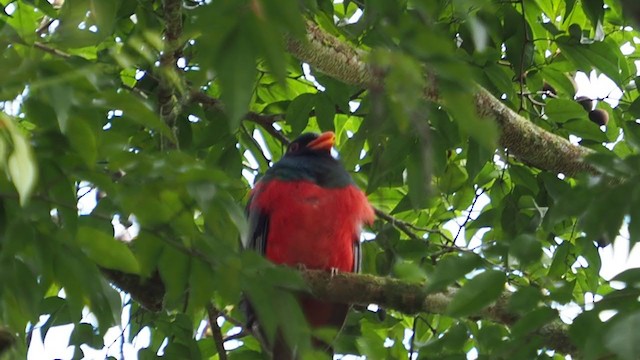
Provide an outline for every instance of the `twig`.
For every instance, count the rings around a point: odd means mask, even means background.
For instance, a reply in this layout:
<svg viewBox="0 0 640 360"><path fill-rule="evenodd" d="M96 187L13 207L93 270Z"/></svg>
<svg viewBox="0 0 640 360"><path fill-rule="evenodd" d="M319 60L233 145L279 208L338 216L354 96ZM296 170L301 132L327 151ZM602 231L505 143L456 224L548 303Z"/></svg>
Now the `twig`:
<svg viewBox="0 0 640 360"><path fill-rule="evenodd" d="M255 138L251 135L244 125L242 124L240 128L246 137L259 151L258 151L265 162L267 164L268 164L272 161L265 154L262 148Z"/></svg>
<svg viewBox="0 0 640 360"><path fill-rule="evenodd" d="M457 242L458 237L461 233L462 230L467 224L471 219L472 213L475 205L477 201L482 194L484 194L484 190L485 189L481 188L479 193L476 193L476 194L470 207L466 218L464 222L460 225L456 234L453 240L454 244L456 240Z"/></svg>
<svg viewBox="0 0 640 360"><path fill-rule="evenodd" d="M280 141L283 145L289 145L290 141L284 134L273 127L273 123L284 120L284 114L272 114L266 115L253 112L249 112L243 117L247 120L255 123L259 125L272 136ZM190 93L190 101L193 102L202 104L203 106L214 107L224 112L224 106L219 100L208 95L200 91L192 90Z"/></svg>
<svg viewBox="0 0 640 360"><path fill-rule="evenodd" d="M388 222L403 232L411 238L411 239L416 240L424 241L425 239L421 238L416 234L412 230L420 231L437 234L443 237L448 241L453 241L449 237L440 230L436 229L431 229L419 227L412 224L399 219L377 208L373 208L376 216Z"/></svg>
<svg viewBox="0 0 640 360"><path fill-rule="evenodd" d="M412 330L412 334L409 340L410 347L409 350L409 359L412 360L413 355L414 351L415 338L419 316L420 315L418 315L413 318Z"/></svg>
<svg viewBox="0 0 640 360"><path fill-rule="evenodd" d="M252 334L250 333L244 329L238 333L224 337L224 342L240 339L250 335Z"/></svg>
<svg viewBox="0 0 640 360"><path fill-rule="evenodd" d="M217 319L221 312L217 308L216 309L210 301L206 307L210 327L212 331L212 335L220 360L227 360L227 356L226 351L224 347L224 340L222 336L221 330L217 323Z"/></svg>
<svg viewBox="0 0 640 360"><path fill-rule="evenodd" d="M49 53L63 58L68 59L72 57L72 55L57 49L48 46L43 43L39 42L34 42L34 47Z"/></svg>
<svg viewBox="0 0 640 360"><path fill-rule="evenodd" d="M276 119L283 119L282 115L267 116L250 112L245 117L246 119L255 123L259 125L265 129L269 134L279 140L282 144L286 145L290 145L290 140L284 135L279 131L272 126L273 122L278 121Z"/></svg>

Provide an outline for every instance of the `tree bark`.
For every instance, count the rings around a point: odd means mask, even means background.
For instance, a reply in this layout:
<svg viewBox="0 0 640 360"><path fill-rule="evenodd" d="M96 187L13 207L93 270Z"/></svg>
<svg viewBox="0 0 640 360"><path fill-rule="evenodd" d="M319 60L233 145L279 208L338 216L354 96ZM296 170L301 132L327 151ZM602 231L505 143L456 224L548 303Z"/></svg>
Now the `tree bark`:
<svg viewBox="0 0 640 360"><path fill-rule="evenodd" d="M546 131L527 120L506 106L489 92L476 84L475 105L479 117L495 121L500 127L500 145L507 148L510 154L523 162L540 169L572 176L582 173L596 174L598 170L584 161L584 157L594 152L590 149L572 144L566 139ZM291 54L319 71L347 84L368 88L375 88L383 86L383 75L373 70L364 60L366 53L359 51L341 40L325 32L317 25L308 20L307 25L307 38L303 41L290 37L286 39L287 49ZM427 84L423 92L424 98L431 101L441 102L434 75L426 73Z"/></svg>

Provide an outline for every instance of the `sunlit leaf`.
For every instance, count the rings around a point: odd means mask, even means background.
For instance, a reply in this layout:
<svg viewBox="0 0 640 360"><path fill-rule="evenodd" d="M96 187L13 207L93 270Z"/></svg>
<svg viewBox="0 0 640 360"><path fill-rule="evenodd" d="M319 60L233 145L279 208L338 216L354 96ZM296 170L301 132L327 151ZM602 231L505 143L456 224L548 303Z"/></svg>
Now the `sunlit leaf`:
<svg viewBox="0 0 640 360"><path fill-rule="evenodd" d="M84 226L79 227L76 239L79 245L91 260L95 261L99 265L109 269L119 270L128 273L137 274L140 270L139 265L134 255L126 244L116 239L112 236L97 229Z"/></svg>

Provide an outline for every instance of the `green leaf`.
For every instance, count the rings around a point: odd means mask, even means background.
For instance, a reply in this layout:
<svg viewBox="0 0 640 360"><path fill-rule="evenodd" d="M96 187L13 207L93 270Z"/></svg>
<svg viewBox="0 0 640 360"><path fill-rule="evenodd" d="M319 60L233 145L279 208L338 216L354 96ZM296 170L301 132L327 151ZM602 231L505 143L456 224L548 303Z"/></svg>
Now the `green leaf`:
<svg viewBox="0 0 640 360"><path fill-rule="evenodd" d="M622 272L611 279L611 281L617 281L622 282L626 284L631 287L640 287L640 268L631 268L633 269L628 269Z"/></svg>
<svg viewBox="0 0 640 360"><path fill-rule="evenodd" d="M563 123L571 119L586 119L587 113L580 104L573 100L561 99L549 99L545 107L545 113L549 118L552 121L559 123Z"/></svg>
<svg viewBox="0 0 640 360"><path fill-rule="evenodd" d="M430 182L426 180L431 178L429 163L427 159L428 157L427 150L420 147L420 145L416 145L407 158L407 183L409 191L408 194L414 209L420 209L427 208L429 204Z"/></svg>
<svg viewBox="0 0 640 360"><path fill-rule="evenodd" d="M81 345L87 345L95 349L100 349L104 346L104 342L102 338L93 327L91 324L85 323L81 323L75 325L70 337L69 341L69 345L74 345L79 347Z"/></svg>
<svg viewBox="0 0 640 360"><path fill-rule="evenodd" d="M183 302L187 293L191 259L186 255L169 247L165 247L158 261L158 270L161 278L166 288L165 299L165 306L171 309L180 308L184 307Z"/></svg>
<svg viewBox="0 0 640 360"><path fill-rule="evenodd" d="M150 277L155 271L161 254L165 246L161 239L154 235L142 230L138 236L132 244L136 256L140 266L140 275L143 277Z"/></svg>
<svg viewBox="0 0 640 360"><path fill-rule="evenodd" d="M629 113L633 116L636 117L640 117L640 97L637 97L631 104L628 109Z"/></svg>
<svg viewBox="0 0 640 360"><path fill-rule="evenodd" d="M460 255L443 257L438 263L434 271L430 276L429 284L426 289L431 292L435 292L441 290L475 269L482 265L482 259L475 254L465 253Z"/></svg>
<svg viewBox="0 0 640 360"><path fill-rule="evenodd" d="M548 272L548 276L555 277L560 277L565 274L568 269L570 265L570 260L568 257L569 253L573 246L570 242L565 241L556 248L554 253L553 260L549 268Z"/></svg>
<svg viewBox="0 0 640 360"><path fill-rule="evenodd" d="M537 306L542 300L542 295L540 289L533 286L528 286L518 289L509 299L509 303L508 305L510 310L523 314L527 313Z"/></svg>
<svg viewBox="0 0 640 360"><path fill-rule="evenodd" d="M20 37L22 41L28 44L32 44L37 38L36 29L39 23L38 19L39 15L31 5L30 5L23 1L14 3L15 9L12 15L8 17L3 17L6 21ZM3 31L7 31L4 28Z"/></svg>
<svg viewBox="0 0 640 360"><path fill-rule="evenodd" d="M604 0L582 0L583 8L585 12L591 21L592 25L594 29L598 26L602 26L598 24L603 20L604 14Z"/></svg>
<svg viewBox="0 0 640 360"><path fill-rule="evenodd" d="M140 270L138 262L133 254L127 245L121 241L117 240L110 234L92 227L84 226L79 226L76 238L77 243L88 257L97 264L108 269L118 270L132 274L138 274Z"/></svg>
<svg viewBox="0 0 640 360"><path fill-rule="evenodd" d="M315 108L315 113L317 120L319 126L321 131L325 131L334 130L334 119L336 111L334 103L331 100L326 94L322 92L318 92L316 95Z"/></svg>
<svg viewBox="0 0 640 360"><path fill-rule="evenodd" d="M485 119L480 119L475 111L474 98L471 94L464 93L458 90L450 89L446 89L446 92L443 92L442 97L447 99L446 110L450 112L462 131L470 136L482 146L488 150L493 151L496 147L498 136L498 131L496 123Z"/></svg>
<svg viewBox="0 0 640 360"><path fill-rule="evenodd" d="M97 142L96 137L93 131L83 118L73 118L68 122L65 133L68 138L71 145L79 156L83 159L88 167L92 168L96 165L97 155Z"/></svg>
<svg viewBox="0 0 640 360"><path fill-rule="evenodd" d="M640 351L640 332L637 331L640 327L640 312L636 312L632 314L618 317L615 322L607 332L604 337L605 346L612 352L618 355L621 359L628 360L636 360Z"/></svg>
<svg viewBox="0 0 640 360"><path fill-rule="evenodd" d="M257 75L255 51L251 37L241 28L231 32L223 45L224 54L217 57L216 68L218 72L218 79L222 90L221 99L225 107L225 110L229 118L229 128L233 131L238 128L241 119L248 111Z"/></svg>
<svg viewBox="0 0 640 360"><path fill-rule="evenodd" d="M493 152L488 150L484 147L480 146L480 144L472 138L469 139L467 154L466 170L470 179L475 180L476 177L480 172L488 161L492 159Z"/></svg>
<svg viewBox="0 0 640 360"><path fill-rule="evenodd" d="M619 64L619 58L615 55L619 51L607 44L609 43L598 42L591 44L577 44L566 37L558 37L557 43L563 55L573 63L578 69L589 73L593 67L602 72L620 85L626 80L622 78L624 71L621 71Z"/></svg>
<svg viewBox="0 0 640 360"><path fill-rule="evenodd" d="M99 102L99 104L104 106L107 110L118 109L123 111L123 118L113 120L116 121L132 121L153 130L159 131L164 136L174 142L176 141L174 134L168 126L151 107L150 104L142 101L130 96L130 94L117 92L105 92Z"/></svg>
<svg viewBox="0 0 640 360"><path fill-rule="evenodd" d="M35 187L37 179L37 165L30 146L25 138L8 117L2 115L0 118L0 126L3 126L9 130L13 144L13 150L8 158L7 165L9 175L20 197L21 206L25 206Z"/></svg>
<svg viewBox="0 0 640 360"><path fill-rule="evenodd" d="M426 277L424 272L422 268L417 264L413 262L407 261L396 261L393 269L395 277L403 280L408 282L419 283L424 282Z"/></svg>
<svg viewBox="0 0 640 360"><path fill-rule="evenodd" d="M495 270L487 270L482 273L469 280L454 296L447 308L447 314L454 317L462 317L478 313L480 310L489 305L499 297L504 290L504 286L506 282L506 277L505 273Z"/></svg>
<svg viewBox="0 0 640 360"><path fill-rule="evenodd" d="M523 317L519 319L512 329L512 335L515 337L520 337L530 333L540 328L551 321L558 316L558 311L547 307L543 307L527 312Z"/></svg>
<svg viewBox="0 0 640 360"><path fill-rule="evenodd" d="M534 235L530 234L519 234L510 244L510 252L521 262L522 266L526 266L539 261L543 253L542 250L542 244L538 241Z"/></svg>
<svg viewBox="0 0 640 360"><path fill-rule="evenodd" d="M296 136L302 133L302 132L306 127L308 123L310 113L316 101L316 94L305 93L296 97L289 105L286 112L285 120L291 127L292 136Z"/></svg>
<svg viewBox="0 0 640 360"><path fill-rule="evenodd" d="M193 259L189 276L190 291L189 294L189 310L195 313L197 311L203 308L212 298L217 284L212 281L212 275L213 271L210 265L199 259Z"/></svg>
<svg viewBox="0 0 640 360"><path fill-rule="evenodd" d="M450 194L456 191L465 184L469 177L466 171L466 169L459 165L454 163L450 163L447 167L444 174L440 179L437 184L441 191L446 194Z"/></svg>

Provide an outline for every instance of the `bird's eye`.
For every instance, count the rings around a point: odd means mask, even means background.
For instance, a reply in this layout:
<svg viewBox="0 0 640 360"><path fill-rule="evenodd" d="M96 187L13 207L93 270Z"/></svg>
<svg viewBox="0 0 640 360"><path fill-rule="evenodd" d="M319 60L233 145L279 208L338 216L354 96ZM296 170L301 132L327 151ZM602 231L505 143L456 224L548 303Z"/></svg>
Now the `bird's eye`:
<svg viewBox="0 0 640 360"><path fill-rule="evenodd" d="M290 153L295 152L299 149L299 144L297 143L292 143L289 147L289 151Z"/></svg>

